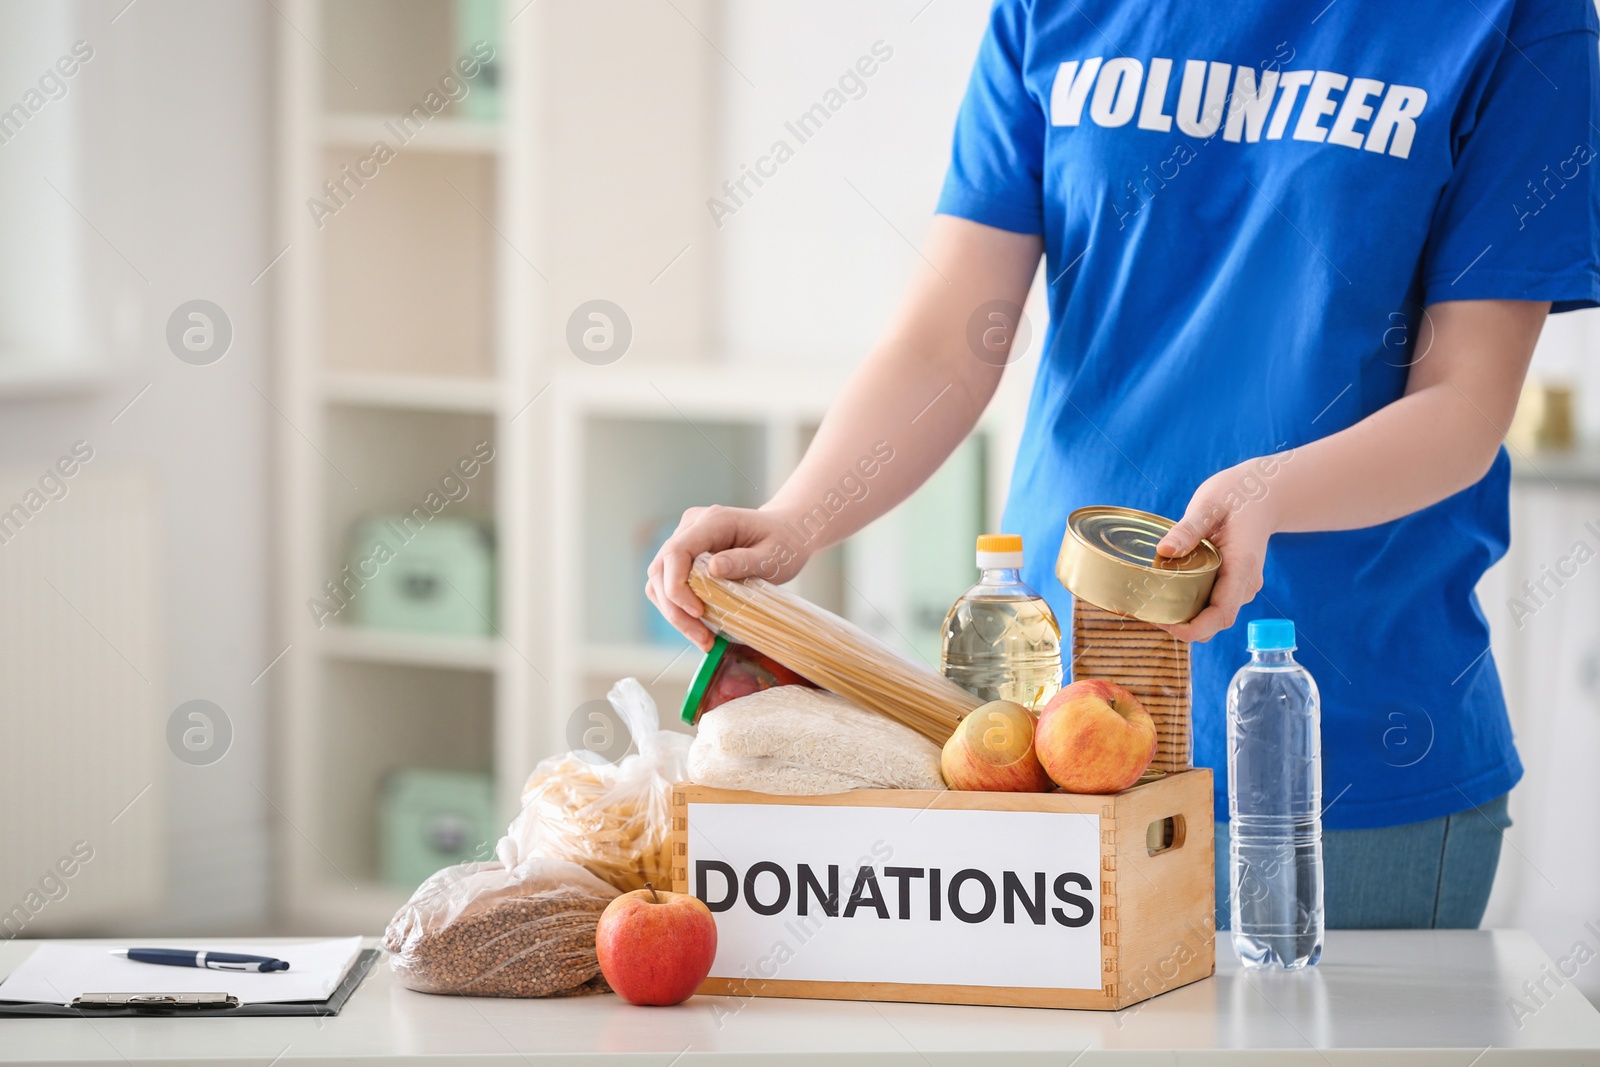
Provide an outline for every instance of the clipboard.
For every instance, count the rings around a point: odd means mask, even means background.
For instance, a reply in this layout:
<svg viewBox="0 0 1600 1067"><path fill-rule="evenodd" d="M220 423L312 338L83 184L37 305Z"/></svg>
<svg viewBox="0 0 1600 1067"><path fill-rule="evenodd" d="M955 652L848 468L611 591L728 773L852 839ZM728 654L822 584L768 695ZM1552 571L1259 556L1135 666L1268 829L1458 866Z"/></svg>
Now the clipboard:
<svg viewBox="0 0 1600 1067"><path fill-rule="evenodd" d="M241 1004L237 998L225 993L143 994L95 993L76 998L71 1004L39 1003L0 1003L0 1017L72 1017L92 1019L126 1017L236 1017L301 1016L336 1017L355 990L369 974L382 954L378 948L368 948L360 951L336 989L323 1001Z"/></svg>

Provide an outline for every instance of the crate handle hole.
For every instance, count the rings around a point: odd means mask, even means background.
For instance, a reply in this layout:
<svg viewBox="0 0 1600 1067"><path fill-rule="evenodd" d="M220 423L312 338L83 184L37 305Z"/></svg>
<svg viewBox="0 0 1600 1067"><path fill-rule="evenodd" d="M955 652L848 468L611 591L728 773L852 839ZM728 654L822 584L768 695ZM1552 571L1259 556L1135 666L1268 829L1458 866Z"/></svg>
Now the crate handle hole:
<svg viewBox="0 0 1600 1067"><path fill-rule="evenodd" d="M1185 839L1185 820L1181 814L1152 821L1147 828L1146 839L1147 853L1152 856L1175 850L1183 846Z"/></svg>

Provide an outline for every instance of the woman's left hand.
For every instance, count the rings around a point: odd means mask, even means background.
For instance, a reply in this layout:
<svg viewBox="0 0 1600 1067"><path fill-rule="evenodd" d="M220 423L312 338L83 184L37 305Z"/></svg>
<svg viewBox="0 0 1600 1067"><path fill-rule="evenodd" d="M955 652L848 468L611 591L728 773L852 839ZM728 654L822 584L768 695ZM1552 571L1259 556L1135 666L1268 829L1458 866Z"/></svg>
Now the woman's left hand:
<svg viewBox="0 0 1600 1067"><path fill-rule="evenodd" d="M1271 502L1270 478L1289 456L1282 454L1244 462L1210 477L1196 490L1182 518L1157 546L1158 553L1171 558L1191 552L1204 537L1220 551L1221 566L1207 606L1189 622L1161 627L1181 640L1204 642L1233 624L1241 607L1250 602L1261 588L1268 540L1277 527L1277 517Z"/></svg>

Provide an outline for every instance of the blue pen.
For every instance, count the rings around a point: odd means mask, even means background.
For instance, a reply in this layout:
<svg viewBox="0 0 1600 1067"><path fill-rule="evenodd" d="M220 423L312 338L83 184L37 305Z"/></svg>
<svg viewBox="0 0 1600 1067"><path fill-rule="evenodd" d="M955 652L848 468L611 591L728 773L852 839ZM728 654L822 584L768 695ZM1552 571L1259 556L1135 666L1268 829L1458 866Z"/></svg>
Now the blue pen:
<svg viewBox="0 0 1600 1067"><path fill-rule="evenodd" d="M287 971L289 962L269 957L229 953L157 948L131 948L111 951L112 955L126 958L133 962L231 971L254 972Z"/></svg>

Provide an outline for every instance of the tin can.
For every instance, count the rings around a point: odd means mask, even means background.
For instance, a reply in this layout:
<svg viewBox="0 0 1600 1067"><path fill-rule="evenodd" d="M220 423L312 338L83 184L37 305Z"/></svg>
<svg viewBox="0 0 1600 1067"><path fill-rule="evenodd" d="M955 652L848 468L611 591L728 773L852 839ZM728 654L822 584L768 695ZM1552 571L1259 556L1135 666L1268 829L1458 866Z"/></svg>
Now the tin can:
<svg viewBox="0 0 1600 1067"><path fill-rule="evenodd" d="M1159 515L1121 507L1093 506L1077 509L1069 516L1056 567L1057 577L1073 595L1106 610L1154 624L1173 624L1189 621L1206 606L1221 563L1221 555L1212 543L1203 539L1195 550L1179 558L1158 557L1155 546L1176 523Z"/></svg>

